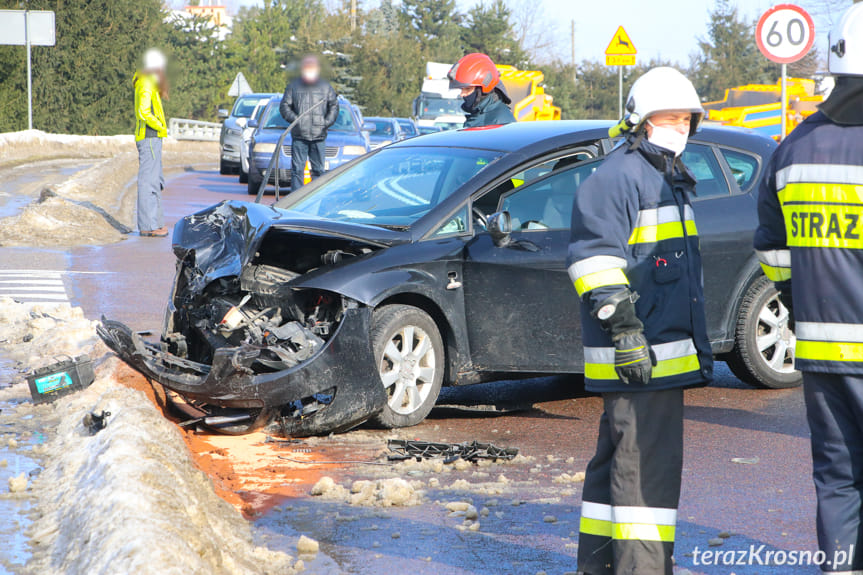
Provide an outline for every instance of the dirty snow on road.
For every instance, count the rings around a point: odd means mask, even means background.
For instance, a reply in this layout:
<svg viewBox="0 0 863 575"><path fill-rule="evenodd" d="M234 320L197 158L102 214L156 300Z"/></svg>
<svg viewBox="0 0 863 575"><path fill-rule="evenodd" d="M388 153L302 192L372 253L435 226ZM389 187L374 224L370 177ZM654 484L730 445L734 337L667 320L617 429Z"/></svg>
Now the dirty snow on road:
<svg viewBox="0 0 863 575"><path fill-rule="evenodd" d="M178 429L139 391L119 385L114 377L118 362L95 343L94 324L83 317L80 310L64 305L30 307L0 298L0 410L0 478L0 536L13 544L0 546L0 570L27 574L152 573L292 573L299 565L289 554L255 545L250 525L234 508L216 495L210 479L196 467ZM33 405L20 371L51 362L54 355L85 353L100 357L96 382L87 389L49 404ZM90 412L110 412L105 429L92 434L81 422Z"/></svg>

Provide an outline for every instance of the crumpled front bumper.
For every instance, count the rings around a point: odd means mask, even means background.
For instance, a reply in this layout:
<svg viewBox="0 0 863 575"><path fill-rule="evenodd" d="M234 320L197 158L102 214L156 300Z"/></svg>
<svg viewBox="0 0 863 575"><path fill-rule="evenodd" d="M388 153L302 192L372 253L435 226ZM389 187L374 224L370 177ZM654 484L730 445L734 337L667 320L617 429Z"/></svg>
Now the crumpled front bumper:
<svg viewBox="0 0 863 575"><path fill-rule="evenodd" d="M142 374L187 398L222 407L262 410L273 416L281 406L319 394L333 394L332 402L308 416L286 424L293 435L311 435L347 430L361 423L379 411L386 402L386 395L377 372L369 338L371 310L365 307L348 309L335 332L318 353L308 360L289 369L270 373L254 373L251 368L257 355L257 348L250 346L222 348L215 352L212 366L181 358L164 351L159 344L148 342L120 322L104 320L98 330L100 337L124 361ZM257 426L268 423L263 419Z"/></svg>

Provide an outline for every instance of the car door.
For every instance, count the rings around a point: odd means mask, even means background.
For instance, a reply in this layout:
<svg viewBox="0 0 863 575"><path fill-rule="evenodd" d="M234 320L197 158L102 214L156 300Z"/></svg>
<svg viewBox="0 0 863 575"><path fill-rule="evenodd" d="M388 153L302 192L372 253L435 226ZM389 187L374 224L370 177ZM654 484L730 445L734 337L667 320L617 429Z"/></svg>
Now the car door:
<svg viewBox="0 0 863 575"><path fill-rule="evenodd" d="M701 142L693 142L688 145L682 159L697 178L696 195L693 199L693 207L700 240L704 273L704 285L708 335L713 342L729 338L727 320L731 299L736 296L742 275L753 252L752 244L754 231L757 226L757 211L756 200L753 191L760 169L760 157L745 151Z"/></svg>
<svg viewBox="0 0 863 575"><path fill-rule="evenodd" d="M511 186L497 197L497 211L508 211L514 225L508 245L498 246L486 230L478 229L466 247L463 271L465 307L472 362L479 370L523 372L579 372L583 367L583 358L578 297L566 271L566 257L570 234L572 204L579 185L598 165L595 151L571 156L524 171L518 175L529 180ZM489 205L488 194L474 201L474 206ZM529 176L542 174L533 179Z"/></svg>

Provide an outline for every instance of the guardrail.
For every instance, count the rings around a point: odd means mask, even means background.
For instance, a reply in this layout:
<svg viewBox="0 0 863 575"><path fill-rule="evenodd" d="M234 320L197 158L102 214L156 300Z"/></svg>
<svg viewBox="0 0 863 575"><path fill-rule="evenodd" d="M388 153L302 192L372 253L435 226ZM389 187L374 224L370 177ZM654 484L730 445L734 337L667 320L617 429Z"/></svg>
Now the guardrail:
<svg viewBox="0 0 863 575"><path fill-rule="evenodd" d="M170 118L168 128L169 136L179 140L218 141L220 140L221 123L209 122L185 119Z"/></svg>

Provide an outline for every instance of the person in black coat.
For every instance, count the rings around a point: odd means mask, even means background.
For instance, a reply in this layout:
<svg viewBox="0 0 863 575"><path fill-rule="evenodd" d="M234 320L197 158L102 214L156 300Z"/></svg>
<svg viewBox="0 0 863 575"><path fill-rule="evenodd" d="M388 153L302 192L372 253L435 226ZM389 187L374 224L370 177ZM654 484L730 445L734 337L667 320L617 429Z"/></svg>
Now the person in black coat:
<svg viewBox="0 0 863 575"><path fill-rule="evenodd" d="M304 172L307 159L310 163L312 180L324 173L325 143L328 130L336 121L339 111L338 96L330 83L321 78L320 61L314 56L306 56L301 63L301 72L299 77L292 80L286 87L280 106L280 114L288 123L299 120L292 130L291 159L292 168L291 181L292 191L301 187L304 182Z"/></svg>

